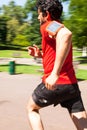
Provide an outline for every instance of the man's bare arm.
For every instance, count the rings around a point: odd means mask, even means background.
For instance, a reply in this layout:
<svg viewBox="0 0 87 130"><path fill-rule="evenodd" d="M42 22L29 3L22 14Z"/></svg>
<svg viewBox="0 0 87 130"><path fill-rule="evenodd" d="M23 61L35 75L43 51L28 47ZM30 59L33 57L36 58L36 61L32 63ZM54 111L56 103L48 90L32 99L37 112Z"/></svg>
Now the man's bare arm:
<svg viewBox="0 0 87 130"><path fill-rule="evenodd" d="M70 49L71 45L72 34L68 29L62 28L59 32L56 37L56 56L53 69L52 73L48 76L45 82L45 84L47 88L47 89L51 90L55 89L55 85L57 80L58 80L59 76L59 74L66 58Z"/></svg>
<svg viewBox="0 0 87 130"><path fill-rule="evenodd" d="M59 75L60 72L65 60L67 56L71 46L72 34L68 29L64 28L63 27L57 35L56 40L56 57L53 70L52 73L54 73L58 75Z"/></svg>

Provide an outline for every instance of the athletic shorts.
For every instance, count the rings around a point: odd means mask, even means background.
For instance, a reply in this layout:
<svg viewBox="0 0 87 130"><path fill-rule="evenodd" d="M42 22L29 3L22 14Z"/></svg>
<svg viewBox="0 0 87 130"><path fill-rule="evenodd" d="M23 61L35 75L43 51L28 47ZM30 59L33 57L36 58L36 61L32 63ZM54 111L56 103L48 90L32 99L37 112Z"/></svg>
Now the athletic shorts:
<svg viewBox="0 0 87 130"><path fill-rule="evenodd" d="M32 95L32 97L34 101L37 105L41 107L45 107L50 105L54 105L55 106L59 104L63 107L67 108L70 113L78 112L86 110L84 108L84 107L81 96L81 93L79 89L78 84L65 84L59 85L61 84L56 85L56 89L54 90L49 90L46 88L44 83L41 83L41 85L40 83L34 91Z"/></svg>

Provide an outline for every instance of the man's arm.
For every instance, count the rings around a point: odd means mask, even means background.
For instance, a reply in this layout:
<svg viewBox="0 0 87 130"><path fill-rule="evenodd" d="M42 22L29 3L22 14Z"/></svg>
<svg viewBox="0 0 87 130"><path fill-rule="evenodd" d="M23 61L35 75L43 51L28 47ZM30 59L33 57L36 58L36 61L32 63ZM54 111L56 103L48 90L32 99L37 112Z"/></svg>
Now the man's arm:
<svg viewBox="0 0 87 130"><path fill-rule="evenodd" d="M72 34L68 29L64 28L63 27L59 33L58 35L57 33L56 42L56 57L53 70L52 73L59 75L60 72L65 60L67 56L71 46Z"/></svg>
<svg viewBox="0 0 87 130"><path fill-rule="evenodd" d="M56 37L56 56L53 70L51 74L46 80L45 84L47 88L53 90L51 89L55 89L54 86L55 85L60 73L62 67L67 56L71 46L72 33L66 28L65 27L61 29L58 33Z"/></svg>

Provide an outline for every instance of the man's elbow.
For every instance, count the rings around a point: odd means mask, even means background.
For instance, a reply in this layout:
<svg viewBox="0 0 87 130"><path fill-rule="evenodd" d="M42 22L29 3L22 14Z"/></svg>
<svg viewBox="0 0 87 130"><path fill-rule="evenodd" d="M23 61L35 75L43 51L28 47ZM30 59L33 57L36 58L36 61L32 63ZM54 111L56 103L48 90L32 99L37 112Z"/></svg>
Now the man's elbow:
<svg viewBox="0 0 87 130"><path fill-rule="evenodd" d="M70 38L71 36L72 38L72 32L70 30L68 34Z"/></svg>

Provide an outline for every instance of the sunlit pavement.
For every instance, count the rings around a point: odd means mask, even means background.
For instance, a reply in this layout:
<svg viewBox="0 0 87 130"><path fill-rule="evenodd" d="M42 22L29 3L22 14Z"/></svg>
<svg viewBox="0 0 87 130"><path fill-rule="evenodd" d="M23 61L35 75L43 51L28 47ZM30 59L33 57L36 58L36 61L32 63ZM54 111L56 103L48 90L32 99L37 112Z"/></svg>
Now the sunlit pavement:
<svg viewBox="0 0 87 130"><path fill-rule="evenodd" d="M30 130L27 113L26 107L27 105L28 99L32 92L35 87L40 83L42 77L33 75L25 74L9 75L8 73L0 72L0 130ZM76 129L72 122L66 109L60 107L62 106L58 105L57 107L50 106L41 110L40 112L44 123L45 130L76 130ZM80 81L79 83L80 89L82 93L82 98L83 96L84 104L87 111L87 81Z"/></svg>
<svg viewBox="0 0 87 130"><path fill-rule="evenodd" d="M41 65L41 58L37 58L37 60L36 60L33 58L0 58L0 65L4 64L2 65L7 64L11 63L10 62L10 61L14 61L16 65L17 64L21 64L32 65Z"/></svg>

